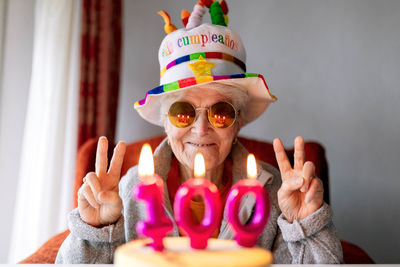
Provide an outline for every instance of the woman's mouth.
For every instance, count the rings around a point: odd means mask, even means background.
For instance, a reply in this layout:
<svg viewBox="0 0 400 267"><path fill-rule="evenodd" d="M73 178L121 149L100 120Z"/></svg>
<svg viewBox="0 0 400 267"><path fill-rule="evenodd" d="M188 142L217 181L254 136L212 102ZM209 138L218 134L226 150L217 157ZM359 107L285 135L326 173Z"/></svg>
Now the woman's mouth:
<svg viewBox="0 0 400 267"><path fill-rule="evenodd" d="M215 143L201 143L187 142L187 144L192 145L198 147L207 147L215 145Z"/></svg>

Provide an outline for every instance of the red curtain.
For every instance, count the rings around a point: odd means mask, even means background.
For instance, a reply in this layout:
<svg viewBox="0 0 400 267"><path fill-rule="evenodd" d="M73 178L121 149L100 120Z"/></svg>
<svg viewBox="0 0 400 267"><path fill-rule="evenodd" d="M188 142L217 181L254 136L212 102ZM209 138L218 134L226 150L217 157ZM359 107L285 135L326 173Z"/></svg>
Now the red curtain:
<svg viewBox="0 0 400 267"><path fill-rule="evenodd" d="M122 0L83 0L82 19L81 62L79 110L78 143L78 148L87 140L92 137L102 136L106 136L114 142L116 124L118 100L120 75L121 47L122 39Z"/></svg>

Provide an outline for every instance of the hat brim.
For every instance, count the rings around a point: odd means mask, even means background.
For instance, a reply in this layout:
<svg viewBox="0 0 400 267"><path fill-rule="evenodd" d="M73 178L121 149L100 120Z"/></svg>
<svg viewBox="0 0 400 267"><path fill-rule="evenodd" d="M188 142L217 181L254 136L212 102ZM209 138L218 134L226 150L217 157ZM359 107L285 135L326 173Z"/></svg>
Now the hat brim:
<svg viewBox="0 0 400 267"><path fill-rule="evenodd" d="M249 97L248 102L252 104L246 106L246 111L244 115L245 123L246 124L254 120L262 114L271 103L276 101L277 99L270 91L262 75L253 73L245 73L241 74L216 76L203 76L187 78L159 86L147 92L145 98L135 103L134 107L143 118L153 124L163 126L160 117L160 102L164 96L174 93L182 92L196 87L214 83L219 83L233 85L246 89Z"/></svg>

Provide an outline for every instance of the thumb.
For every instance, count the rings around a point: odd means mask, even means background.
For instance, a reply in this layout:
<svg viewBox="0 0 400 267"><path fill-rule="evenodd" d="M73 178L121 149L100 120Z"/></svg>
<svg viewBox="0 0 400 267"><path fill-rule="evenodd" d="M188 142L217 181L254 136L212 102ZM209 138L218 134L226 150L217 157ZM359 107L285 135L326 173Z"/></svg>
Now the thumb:
<svg viewBox="0 0 400 267"><path fill-rule="evenodd" d="M118 193L114 191L101 191L103 192L99 192L97 196L100 203L106 205L118 205L122 201Z"/></svg>
<svg viewBox="0 0 400 267"><path fill-rule="evenodd" d="M279 190L279 194L280 198L288 198L294 191L298 190L302 187L303 183L303 178L299 177L301 178L291 179L289 179L283 182L280 189Z"/></svg>

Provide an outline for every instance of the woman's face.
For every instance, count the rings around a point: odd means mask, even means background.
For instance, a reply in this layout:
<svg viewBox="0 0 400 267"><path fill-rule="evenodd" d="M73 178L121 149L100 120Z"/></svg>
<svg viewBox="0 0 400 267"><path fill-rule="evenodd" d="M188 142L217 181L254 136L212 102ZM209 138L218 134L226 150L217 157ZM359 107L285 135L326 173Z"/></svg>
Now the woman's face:
<svg viewBox="0 0 400 267"><path fill-rule="evenodd" d="M164 126L172 149L179 162L189 168L193 169L195 154L200 152L204 155L206 169L212 169L223 163L230 152L232 143L234 138L240 129L240 122L238 119L232 126L223 129L215 128L209 123L207 116L207 109L198 110L197 120L191 125L185 128L178 128L171 123L167 117L164 121ZM189 102L196 108L203 107L208 107L220 101L225 101L230 102L230 99L214 90L205 88L197 88L196 91L188 91L178 100Z"/></svg>

